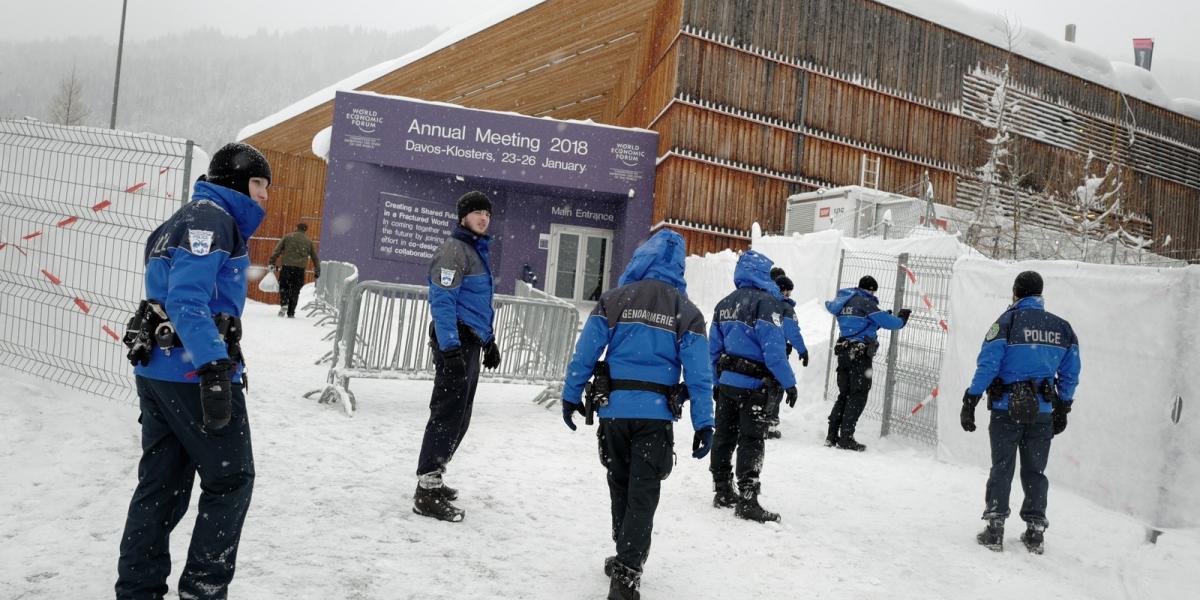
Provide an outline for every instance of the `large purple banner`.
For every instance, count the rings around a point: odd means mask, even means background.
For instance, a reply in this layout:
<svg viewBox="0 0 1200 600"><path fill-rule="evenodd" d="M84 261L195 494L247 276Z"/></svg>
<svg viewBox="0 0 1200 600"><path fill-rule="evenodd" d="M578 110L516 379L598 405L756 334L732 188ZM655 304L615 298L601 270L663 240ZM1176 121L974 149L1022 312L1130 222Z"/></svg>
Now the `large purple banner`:
<svg viewBox="0 0 1200 600"><path fill-rule="evenodd" d="M653 132L537 118L509 113L467 109L452 105L364 93L338 92L334 111L332 151L339 158L404 168L630 196L646 192L647 172L653 170L658 136Z"/></svg>

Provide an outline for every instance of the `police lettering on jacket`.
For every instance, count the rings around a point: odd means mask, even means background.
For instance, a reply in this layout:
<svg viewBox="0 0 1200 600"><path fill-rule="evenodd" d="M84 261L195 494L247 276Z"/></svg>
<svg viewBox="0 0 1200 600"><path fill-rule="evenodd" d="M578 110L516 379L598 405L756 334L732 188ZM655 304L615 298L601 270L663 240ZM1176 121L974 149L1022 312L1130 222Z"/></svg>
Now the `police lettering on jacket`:
<svg viewBox="0 0 1200 600"><path fill-rule="evenodd" d="M436 336L442 351L460 347L463 341L459 339L458 322L461 321L472 330L482 345L492 341L494 311L492 303L494 291L492 275L488 263L490 236L476 236L460 224L434 255L429 270L429 298Z"/></svg>
<svg viewBox="0 0 1200 600"><path fill-rule="evenodd" d="M637 249L616 287L602 295L584 325L568 368L562 397L569 402L580 403L583 389L603 352L613 379L635 380L673 386L679 382L681 373L688 389L692 425L696 429L712 425L712 375L707 358L703 315L687 297L684 277L685 242L676 232L662 230ZM666 397L657 392L637 390L616 390L611 393L608 406L599 409L601 418L672 420Z"/></svg>
<svg viewBox="0 0 1200 600"><path fill-rule="evenodd" d="M769 274L773 263L768 257L750 250L739 257L734 276L736 290L717 304L709 334L709 352L713 370L717 373L720 356L726 354L763 363L784 389L795 385L795 377L787 360L783 297ZM762 384L762 380L748 375L727 370L720 373L719 384L757 390Z"/></svg>
<svg viewBox="0 0 1200 600"><path fill-rule="evenodd" d="M246 272L250 265L246 241L256 230L265 216L265 210L245 194L206 182L196 182L193 199L152 232L147 241L145 253L145 282L147 298L163 305L183 345L167 354L160 348L154 348L149 365L135 365L135 374L152 379L179 382L196 382L194 370L208 362L228 358L227 349L213 322L213 315L221 313L241 317L247 290ZM240 381L240 366L234 381Z"/></svg>
<svg viewBox="0 0 1200 600"><path fill-rule="evenodd" d="M905 324L900 318L880 309L877 298L869 292L860 288L842 288L834 299L825 303L827 311L836 316L839 330L840 336L849 340L863 342L875 339L879 328L894 330L902 328Z"/></svg>
<svg viewBox="0 0 1200 600"><path fill-rule="evenodd" d="M1004 385L1026 380L1039 384L1044 381L1052 381L1062 401L1072 403L1081 367L1078 340L1070 324L1065 320L1044 310L1043 297L1031 296L1019 300L1007 309L989 329L977 359L977 368L968 391L973 394L982 394L997 377ZM990 405L995 410L1008 410L1008 393ZM1052 404L1039 394L1041 413L1052 413Z"/></svg>

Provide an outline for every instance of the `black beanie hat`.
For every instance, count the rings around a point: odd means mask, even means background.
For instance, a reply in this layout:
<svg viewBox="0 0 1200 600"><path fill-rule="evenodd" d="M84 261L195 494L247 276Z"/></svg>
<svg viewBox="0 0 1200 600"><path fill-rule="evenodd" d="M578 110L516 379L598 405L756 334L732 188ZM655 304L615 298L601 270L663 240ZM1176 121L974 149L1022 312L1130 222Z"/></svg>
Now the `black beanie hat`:
<svg viewBox="0 0 1200 600"><path fill-rule="evenodd" d="M791 279L784 275L780 276L774 280L776 284L779 288L781 292L791 291L794 290L794 284Z"/></svg>
<svg viewBox="0 0 1200 600"><path fill-rule="evenodd" d="M457 214L460 221L468 214L479 210L486 210L491 212L492 208L492 204L486 195L478 191L471 191L460 197L457 202Z"/></svg>
<svg viewBox="0 0 1200 600"><path fill-rule="evenodd" d="M873 292L878 291L878 284L872 276L866 275L861 278L858 283L858 287L866 291Z"/></svg>
<svg viewBox="0 0 1200 600"><path fill-rule="evenodd" d="M1043 281L1041 275L1034 271L1024 271L1015 278L1013 286L1013 296L1019 299L1031 296L1038 296L1042 294L1043 288Z"/></svg>
<svg viewBox="0 0 1200 600"><path fill-rule="evenodd" d="M781 277L785 276L786 274L785 270L777 266L770 268L769 275L772 280L776 280Z"/></svg>
<svg viewBox="0 0 1200 600"><path fill-rule="evenodd" d="M212 155L207 174L203 179L213 184L228 188L249 195L249 179L256 177L264 178L271 182L271 171L267 160L262 153L250 145L241 143L228 143Z"/></svg>

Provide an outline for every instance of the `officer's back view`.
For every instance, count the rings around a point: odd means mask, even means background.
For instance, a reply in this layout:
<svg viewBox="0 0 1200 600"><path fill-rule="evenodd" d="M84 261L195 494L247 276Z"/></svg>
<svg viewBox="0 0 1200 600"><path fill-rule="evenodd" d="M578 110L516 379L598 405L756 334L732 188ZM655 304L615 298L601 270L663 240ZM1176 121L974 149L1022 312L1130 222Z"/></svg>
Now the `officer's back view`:
<svg viewBox="0 0 1200 600"><path fill-rule="evenodd" d="M586 322L569 365L563 392L563 417L569 429L574 430L573 413L583 411L580 401L585 382L596 372L593 387L603 378L610 390L607 404L600 408L599 445L601 463L606 467L611 500L612 534L618 554L605 560L604 571L611 578L609 599L637 598L642 568L648 554L661 481L671 473L674 459L672 422L678 415L680 394L675 388L682 372L691 401L694 458L704 459L712 442L711 372L707 362L703 315L687 298L684 277L685 244L680 234L664 229L636 250L617 287L604 293ZM605 350L609 377L605 378L595 366Z"/></svg>
<svg viewBox="0 0 1200 600"><path fill-rule="evenodd" d="M779 514L761 508L758 499L761 488L759 478L765 452L765 438L774 419L774 404L780 401L779 389L785 389L789 406L794 406L797 395L795 378L787 359L781 292L769 275L773 262L764 255L749 250L738 259L734 278L737 289L717 304L709 336L710 358L719 383L716 401L716 428L710 469L714 479L714 505L720 508L735 507L735 515L758 522L779 521ZM732 459L736 448L737 455L736 475L739 489L735 492L732 484L733 470Z"/></svg>

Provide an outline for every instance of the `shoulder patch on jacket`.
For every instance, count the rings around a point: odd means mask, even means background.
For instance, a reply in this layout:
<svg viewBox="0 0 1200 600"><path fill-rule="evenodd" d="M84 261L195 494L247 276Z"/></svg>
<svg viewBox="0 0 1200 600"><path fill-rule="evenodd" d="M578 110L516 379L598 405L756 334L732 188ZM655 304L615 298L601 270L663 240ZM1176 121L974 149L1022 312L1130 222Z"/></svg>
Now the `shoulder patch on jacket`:
<svg viewBox="0 0 1200 600"><path fill-rule="evenodd" d="M1000 331L1000 323L994 323L988 331L985 337L985 341L990 341L994 340Z"/></svg>
<svg viewBox="0 0 1200 600"><path fill-rule="evenodd" d="M442 286L449 287L453 283L456 273L455 269L440 268L440 282Z"/></svg>
<svg viewBox="0 0 1200 600"><path fill-rule="evenodd" d="M188 229L189 249L192 254L198 256L206 256L211 250L214 235L213 231L208 230Z"/></svg>

